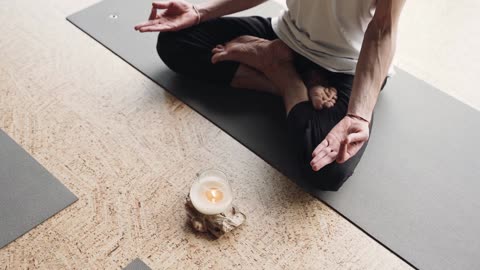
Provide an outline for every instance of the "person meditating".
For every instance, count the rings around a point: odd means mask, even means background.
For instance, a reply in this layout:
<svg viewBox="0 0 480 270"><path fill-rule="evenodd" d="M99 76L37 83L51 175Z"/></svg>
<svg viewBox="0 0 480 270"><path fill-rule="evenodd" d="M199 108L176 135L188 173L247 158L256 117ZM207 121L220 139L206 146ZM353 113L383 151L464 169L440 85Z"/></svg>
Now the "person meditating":
<svg viewBox="0 0 480 270"><path fill-rule="evenodd" d="M157 50L160 57L170 69L186 76L239 88L263 91L282 97L284 103L289 136L293 147L297 152L299 165L304 176L319 189L336 191L351 176L365 149L369 138L373 111L380 91L391 69L395 48L398 21L405 0L287 0L288 9L276 18L250 17L221 17L226 15L245 10L265 2L265 0L213 0L196 5L180 0L153 2L149 20L134 27L141 32L159 32Z"/></svg>

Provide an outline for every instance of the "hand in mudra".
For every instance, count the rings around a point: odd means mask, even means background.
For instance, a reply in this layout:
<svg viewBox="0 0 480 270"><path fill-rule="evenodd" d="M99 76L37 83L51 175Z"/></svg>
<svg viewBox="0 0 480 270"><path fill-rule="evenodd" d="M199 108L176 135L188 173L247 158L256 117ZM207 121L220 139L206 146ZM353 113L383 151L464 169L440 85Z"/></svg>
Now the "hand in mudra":
<svg viewBox="0 0 480 270"><path fill-rule="evenodd" d="M181 0L174 0L176 1L154 2L152 4L152 9L148 21L142 23L135 26L135 30L142 32L161 32L176 31L190 27L198 23L199 15L191 3ZM160 12L157 10L163 10Z"/></svg>
<svg viewBox="0 0 480 270"><path fill-rule="evenodd" d="M341 163L345 162L357 153L369 137L369 122L350 116L345 116L328 134L324 140L316 147L312 154L313 159L310 164L313 170L317 171L334 161Z"/></svg>

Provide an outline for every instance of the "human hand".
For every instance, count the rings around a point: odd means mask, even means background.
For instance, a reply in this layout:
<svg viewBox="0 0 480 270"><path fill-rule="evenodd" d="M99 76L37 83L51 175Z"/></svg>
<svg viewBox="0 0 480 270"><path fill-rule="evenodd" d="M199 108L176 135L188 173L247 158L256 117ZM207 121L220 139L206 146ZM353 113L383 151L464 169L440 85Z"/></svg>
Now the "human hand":
<svg viewBox="0 0 480 270"><path fill-rule="evenodd" d="M347 115L328 133L326 137L315 149L312 154L312 160L310 164L313 170L317 171L336 160L338 163L342 163L348 160L358 152L369 137L369 123L365 120Z"/></svg>
<svg viewBox="0 0 480 270"><path fill-rule="evenodd" d="M198 24L200 20L200 15L193 5L183 0L173 0L175 1L155 2L152 3L152 9L148 21L142 23L135 26L135 30L142 32L160 32L177 31ZM160 13L157 13L157 10L164 10Z"/></svg>

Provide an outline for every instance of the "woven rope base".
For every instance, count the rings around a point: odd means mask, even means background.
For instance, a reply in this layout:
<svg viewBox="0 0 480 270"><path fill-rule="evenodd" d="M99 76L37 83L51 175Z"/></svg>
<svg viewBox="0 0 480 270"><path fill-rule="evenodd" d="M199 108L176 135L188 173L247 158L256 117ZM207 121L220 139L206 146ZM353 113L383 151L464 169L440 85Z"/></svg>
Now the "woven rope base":
<svg viewBox="0 0 480 270"><path fill-rule="evenodd" d="M189 196L187 196L185 206L189 222L194 230L198 232L205 233L209 233L216 238L218 238L240 226L246 220L246 216L241 212L233 205L228 211L218 214L214 215L206 215L197 211L194 207L191 201Z"/></svg>

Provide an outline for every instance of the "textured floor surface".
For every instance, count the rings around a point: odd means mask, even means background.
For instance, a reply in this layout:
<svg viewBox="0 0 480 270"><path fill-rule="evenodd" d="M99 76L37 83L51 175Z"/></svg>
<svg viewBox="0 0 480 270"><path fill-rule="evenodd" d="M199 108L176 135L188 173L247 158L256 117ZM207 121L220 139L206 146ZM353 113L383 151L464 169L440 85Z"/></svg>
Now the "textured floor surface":
<svg viewBox="0 0 480 270"><path fill-rule="evenodd" d="M67 22L66 16L96 1L49 0L38 2L20 0L1 3L0 22L0 127L79 197L79 201L6 247L0 250L0 269L119 269L138 257L153 269L211 268L331 269L409 269L407 265L323 204L305 193L252 153ZM430 1L408 2L401 23L397 62L401 67L476 108L480 108L480 94L471 83L475 71L480 70L479 56L469 52L479 47L478 20L473 14L480 4L474 1ZM211 166L225 171L233 185L237 202L248 216L247 225L218 241L193 234L185 224L184 197L196 172Z"/></svg>

